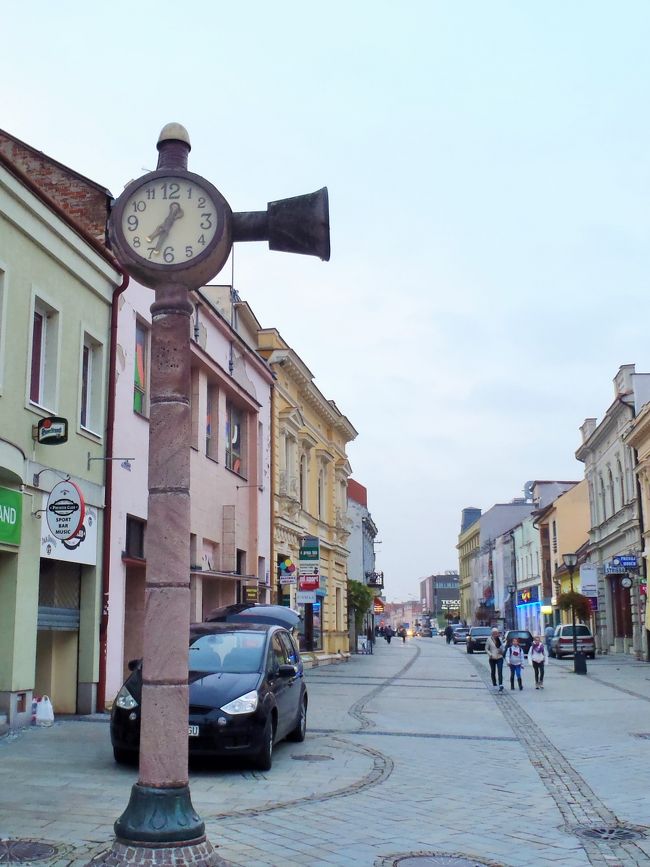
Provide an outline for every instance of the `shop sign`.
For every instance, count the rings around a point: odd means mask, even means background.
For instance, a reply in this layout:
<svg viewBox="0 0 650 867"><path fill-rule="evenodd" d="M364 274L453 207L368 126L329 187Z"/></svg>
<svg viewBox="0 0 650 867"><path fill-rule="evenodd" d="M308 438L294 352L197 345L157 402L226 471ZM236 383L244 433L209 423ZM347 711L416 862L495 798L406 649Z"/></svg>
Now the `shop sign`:
<svg viewBox="0 0 650 867"><path fill-rule="evenodd" d="M605 574L625 574L628 567L623 566L612 561L613 562L605 564Z"/></svg>
<svg viewBox="0 0 650 867"><path fill-rule="evenodd" d="M97 510L92 507L86 507L84 519L82 526L74 536L66 540L59 539L49 532L48 526L43 525L40 544L40 556L44 558L95 566L97 562Z"/></svg>
<svg viewBox="0 0 650 867"><path fill-rule="evenodd" d="M539 587L537 585L517 591L517 605L524 605L539 602Z"/></svg>
<svg viewBox="0 0 650 867"><path fill-rule="evenodd" d="M300 590L296 592L296 603L300 605L311 604L315 604L317 601L317 595L315 591L300 591Z"/></svg>
<svg viewBox="0 0 650 867"><path fill-rule="evenodd" d="M595 597L589 597L589 602L591 607L591 611L594 612L598 611L598 598L597 596Z"/></svg>
<svg viewBox="0 0 650 867"><path fill-rule="evenodd" d="M373 610L374 614L380 614L384 613L385 607L383 601L379 598L375 596L373 604Z"/></svg>
<svg viewBox="0 0 650 867"><path fill-rule="evenodd" d="M633 555L620 555L613 558L612 561L613 565L621 566L625 569L636 569L638 566L637 556Z"/></svg>
<svg viewBox="0 0 650 867"><path fill-rule="evenodd" d="M244 586L243 591L244 589L244 602L258 602L259 593L257 584L252 586Z"/></svg>
<svg viewBox="0 0 650 867"><path fill-rule="evenodd" d="M598 593L598 567L594 564L584 564L580 566L580 592L587 597L597 597Z"/></svg>
<svg viewBox="0 0 650 867"><path fill-rule="evenodd" d="M20 545L22 518L22 496L20 492L4 488L0 488L0 543L5 543L15 545Z"/></svg>
<svg viewBox="0 0 650 867"><path fill-rule="evenodd" d="M46 519L50 532L56 539L65 540L74 537L83 525L85 509L85 501L80 488L74 482L67 480L56 484L48 496L45 509Z"/></svg>

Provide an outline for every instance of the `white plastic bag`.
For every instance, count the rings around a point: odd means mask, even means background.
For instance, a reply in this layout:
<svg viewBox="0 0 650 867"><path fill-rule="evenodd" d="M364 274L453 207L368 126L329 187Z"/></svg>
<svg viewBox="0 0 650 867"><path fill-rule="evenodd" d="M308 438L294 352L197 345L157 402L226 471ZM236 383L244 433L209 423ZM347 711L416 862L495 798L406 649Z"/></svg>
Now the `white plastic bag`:
<svg viewBox="0 0 650 867"><path fill-rule="evenodd" d="M39 726L49 726L53 724L54 720L54 713L52 704L48 696L44 695L37 702L35 723Z"/></svg>

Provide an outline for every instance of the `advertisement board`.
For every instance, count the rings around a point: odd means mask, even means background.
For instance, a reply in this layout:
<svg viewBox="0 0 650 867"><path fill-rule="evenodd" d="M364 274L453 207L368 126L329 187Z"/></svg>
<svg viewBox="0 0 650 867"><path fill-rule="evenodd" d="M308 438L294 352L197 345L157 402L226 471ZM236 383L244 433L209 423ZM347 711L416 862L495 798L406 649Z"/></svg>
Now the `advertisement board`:
<svg viewBox="0 0 650 867"><path fill-rule="evenodd" d="M63 540L56 537L51 533L44 521L41 529L40 556L44 558L91 565L97 565L97 510L92 507L86 506L83 524L74 537Z"/></svg>
<svg viewBox="0 0 650 867"><path fill-rule="evenodd" d="M598 567L594 564L582 564L580 567L580 587L579 592L588 597L598 597Z"/></svg>
<svg viewBox="0 0 650 867"><path fill-rule="evenodd" d="M14 545L19 545L21 537L22 511L22 497L21 492L4 488L0 488L0 543L4 543Z"/></svg>

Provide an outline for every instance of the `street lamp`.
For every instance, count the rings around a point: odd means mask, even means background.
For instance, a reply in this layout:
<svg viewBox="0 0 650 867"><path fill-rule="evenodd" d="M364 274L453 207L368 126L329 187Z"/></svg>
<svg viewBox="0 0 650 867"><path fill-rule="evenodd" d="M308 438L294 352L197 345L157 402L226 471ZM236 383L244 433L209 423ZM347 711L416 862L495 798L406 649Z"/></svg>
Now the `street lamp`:
<svg viewBox="0 0 650 867"><path fill-rule="evenodd" d="M516 586L514 583L510 583L507 588L510 597L511 619L511 628L514 629L516 628L515 617L515 602L514 595L515 597Z"/></svg>
<svg viewBox="0 0 650 867"><path fill-rule="evenodd" d="M572 594L571 608L574 660L574 673L579 674L587 674L586 659L584 653L577 650L576 620L574 599ZM573 575L578 561L578 556L574 553L563 554L563 561L565 566L569 572L571 593L574 593Z"/></svg>

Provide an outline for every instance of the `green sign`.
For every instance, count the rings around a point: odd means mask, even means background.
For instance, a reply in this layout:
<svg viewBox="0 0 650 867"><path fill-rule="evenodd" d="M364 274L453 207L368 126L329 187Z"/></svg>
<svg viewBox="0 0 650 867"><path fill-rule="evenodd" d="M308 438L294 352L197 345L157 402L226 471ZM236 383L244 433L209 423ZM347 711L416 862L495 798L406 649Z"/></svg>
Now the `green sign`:
<svg viewBox="0 0 650 867"><path fill-rule="evenodd" d="M318 562L320 559L320 552L319 537L305 536L300 540L299 557L299 561L314 561Z"/></svg>
<svg viewBox="0 0 650 867"><path fill-rule="evenodd" d="M3 488L0 488L0 543L6 543L16 545L20 544L22 517L22 496L19 492Z"/></svg>

